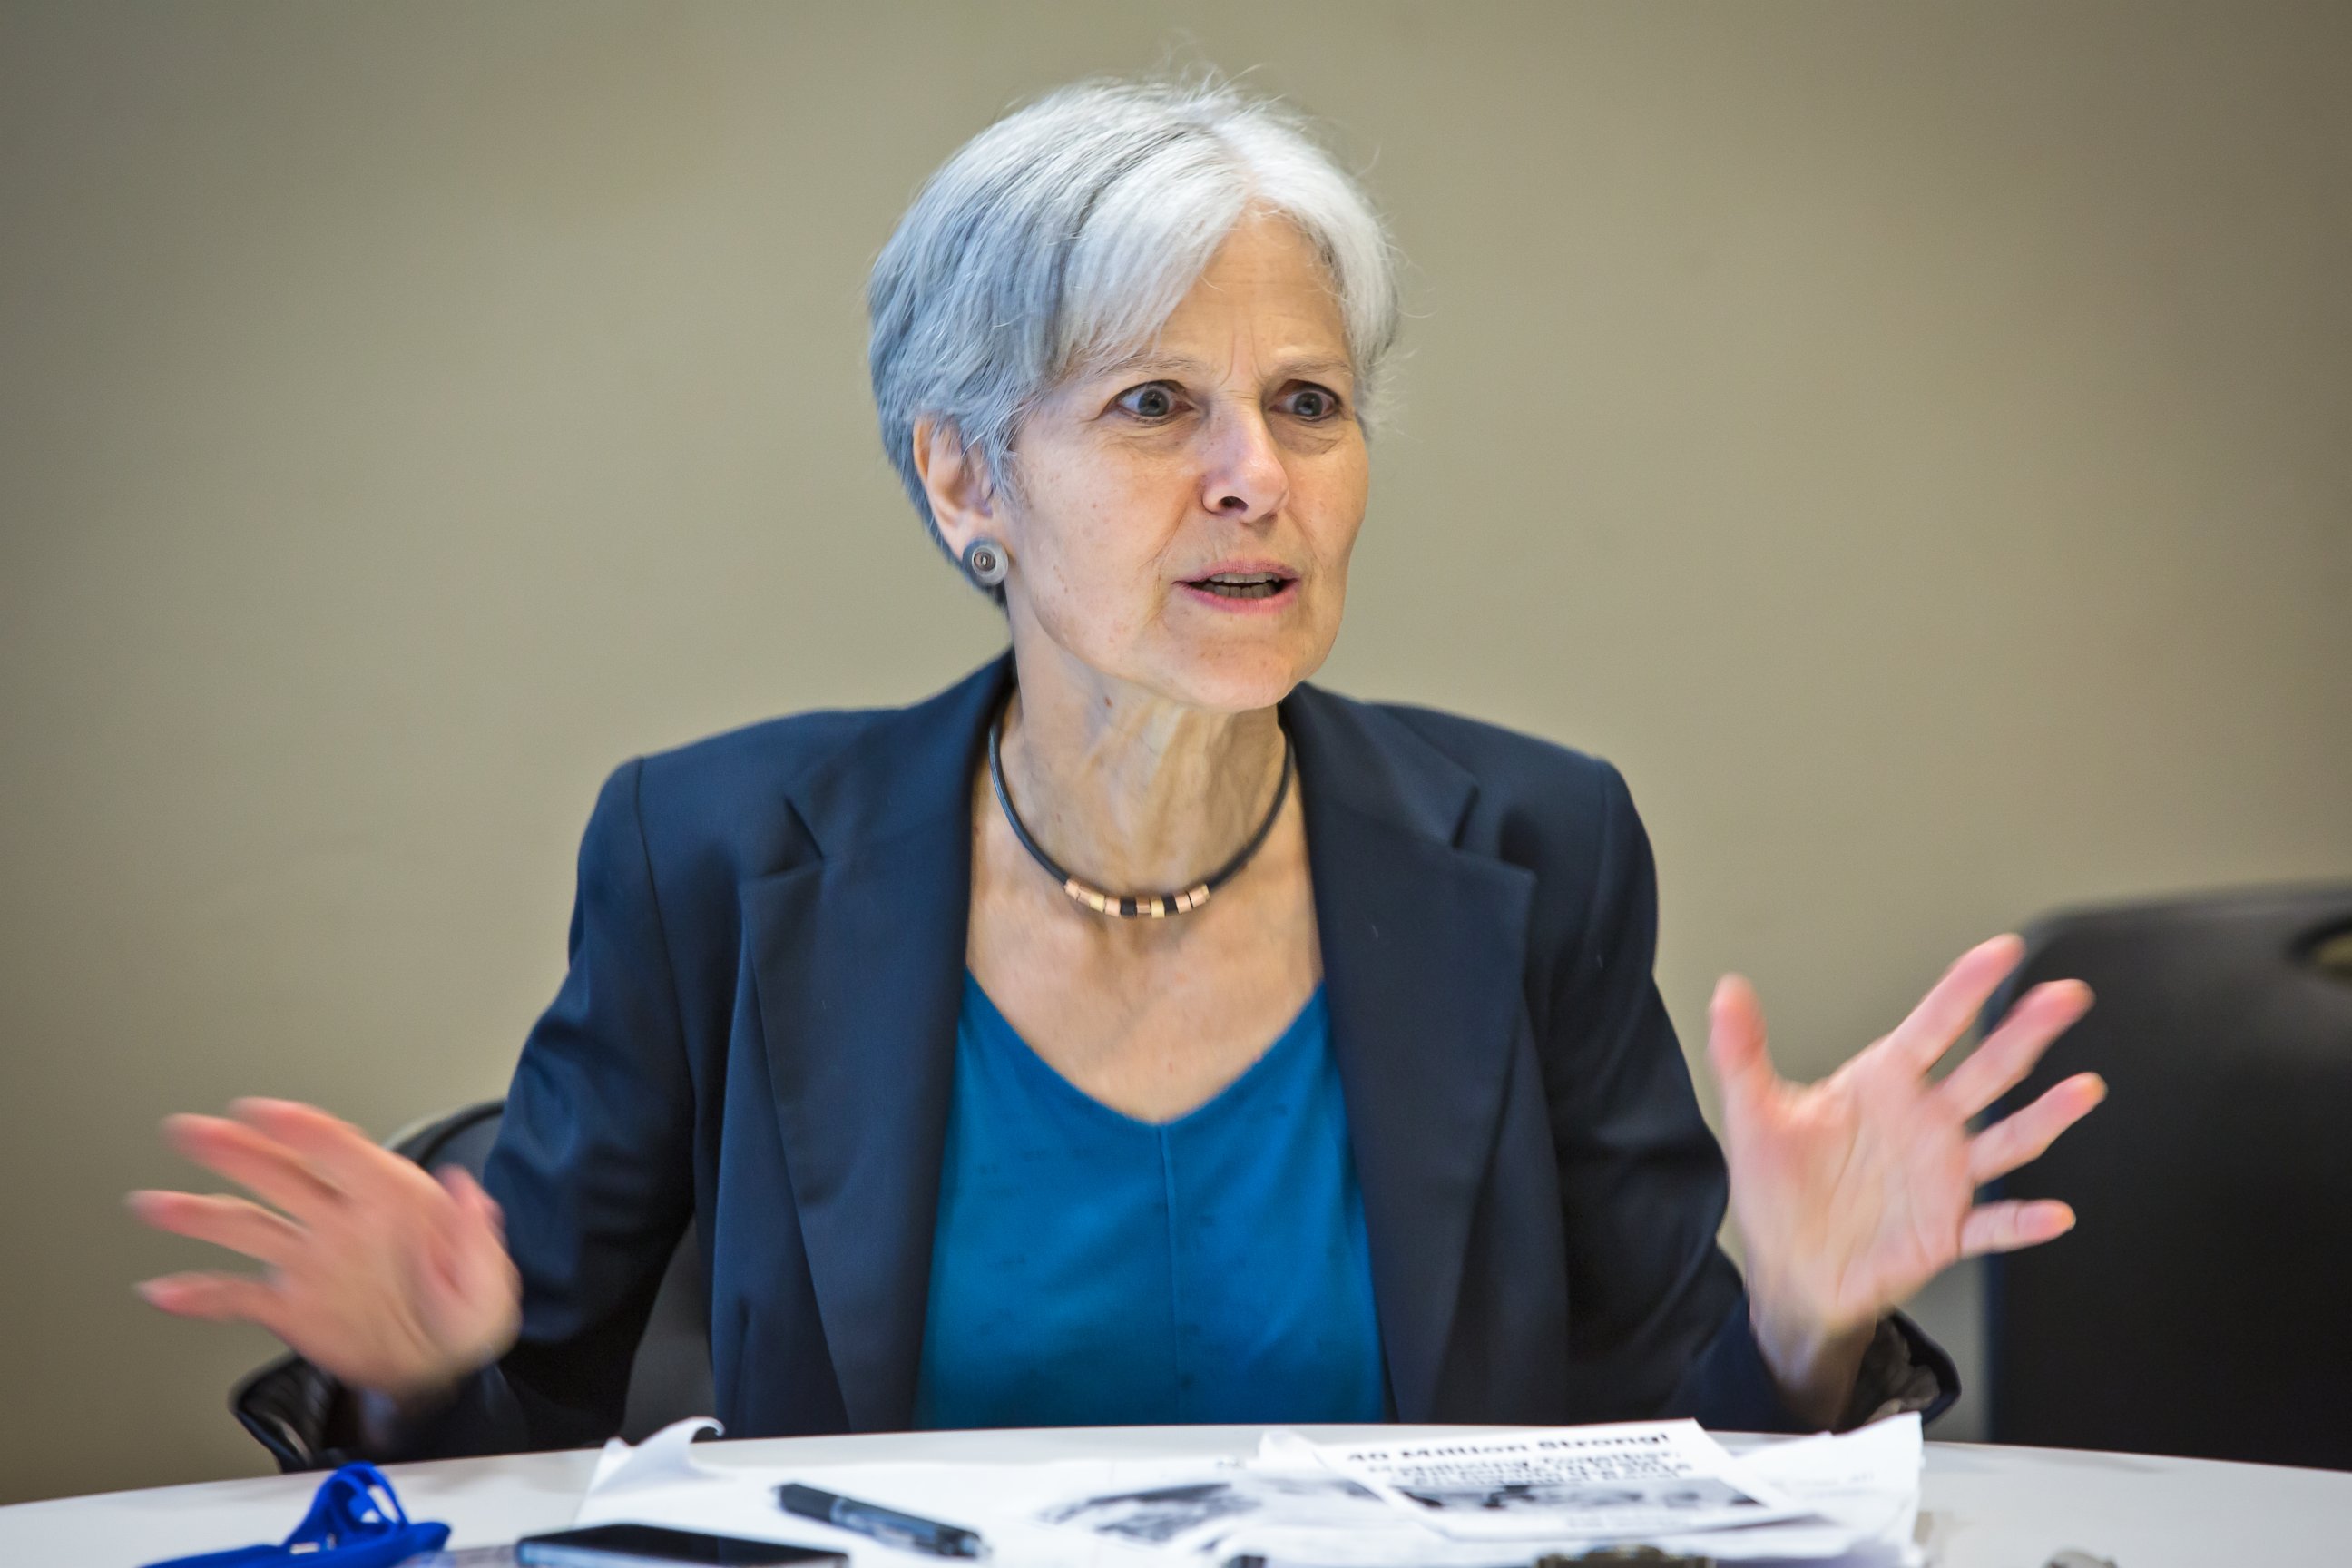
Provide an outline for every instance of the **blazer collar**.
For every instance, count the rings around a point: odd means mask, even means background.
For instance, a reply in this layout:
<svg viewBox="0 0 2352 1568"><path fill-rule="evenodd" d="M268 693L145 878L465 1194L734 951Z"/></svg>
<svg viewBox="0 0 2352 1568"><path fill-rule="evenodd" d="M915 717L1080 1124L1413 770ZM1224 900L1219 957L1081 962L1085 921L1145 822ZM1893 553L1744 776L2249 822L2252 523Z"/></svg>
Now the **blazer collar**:
<svg viewBox="0 0 2352 1568"><path fill-rule="evenodd" d="M970 880L970 783L984 754L984 733L1013 676L1008 654L926 702L877 716L789 786L788 797L819 848L816 861L743 885L745 928L792 1188L827 1342L853 1430L903 1429L913 1418L965 956ZM1532 874L1458 845L1476 795L1475 779L1395 715L1302 686L1282 706L1297 753L1333 1035L1366 1215L1384 1351L1398 1418L1426 1420L1437 1403L1467 1241L1524 1006L1519 991Z"/></svg>

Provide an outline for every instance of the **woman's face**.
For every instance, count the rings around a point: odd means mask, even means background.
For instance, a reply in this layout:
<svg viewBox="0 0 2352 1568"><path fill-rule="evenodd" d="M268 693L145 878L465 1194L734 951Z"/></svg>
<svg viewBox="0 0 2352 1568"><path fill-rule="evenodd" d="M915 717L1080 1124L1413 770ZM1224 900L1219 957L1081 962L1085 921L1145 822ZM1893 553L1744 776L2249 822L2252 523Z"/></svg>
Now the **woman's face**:
<svg viewBox="0 0 2352 1568"><path fill-rule="evenodd" d="M1349 557L1366 509L1368 466L1341 316L1313 248L1289 222L1254 215L1234 230L1143 356L1062 387L1023 425L1013 450L1019 500L995 520L1013 560L1006 600L1025 678L1036 656L1059 654L1112 679L1187 705L1233 712L1273 705L1321 665L1338 635Z"/></svg>

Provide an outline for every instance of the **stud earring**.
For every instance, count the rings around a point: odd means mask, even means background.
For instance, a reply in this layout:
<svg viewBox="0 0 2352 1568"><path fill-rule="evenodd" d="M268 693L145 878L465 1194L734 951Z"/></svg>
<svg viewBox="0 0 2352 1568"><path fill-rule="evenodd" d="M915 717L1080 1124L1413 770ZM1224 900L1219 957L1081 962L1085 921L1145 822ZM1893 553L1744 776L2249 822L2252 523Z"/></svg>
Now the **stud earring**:
<svg viewBox="0 0 2352 1568"><path fill-rule="evenodd" d="M984 537L974 540L962 553L962 563L969 576L982 587L995 588L1003 583L1009 570L1009 559L1003 546L996 541Z"/></svg>

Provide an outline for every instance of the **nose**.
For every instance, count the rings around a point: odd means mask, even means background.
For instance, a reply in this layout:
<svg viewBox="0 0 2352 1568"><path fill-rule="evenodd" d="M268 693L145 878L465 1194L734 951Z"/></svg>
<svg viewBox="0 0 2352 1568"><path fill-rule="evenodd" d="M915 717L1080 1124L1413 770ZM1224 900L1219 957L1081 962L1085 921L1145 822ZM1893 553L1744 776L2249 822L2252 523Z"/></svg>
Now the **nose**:
<svg viewBox="0 0 2352 1568"><path fill-rule="evenodd" d="M1280 451L1262 413L1254 407L1232 411L1216 427L1203 481L1203 504L1212 513L1243 521L1262 521L1277 514L1287 499L1288 477Z"/></svg>

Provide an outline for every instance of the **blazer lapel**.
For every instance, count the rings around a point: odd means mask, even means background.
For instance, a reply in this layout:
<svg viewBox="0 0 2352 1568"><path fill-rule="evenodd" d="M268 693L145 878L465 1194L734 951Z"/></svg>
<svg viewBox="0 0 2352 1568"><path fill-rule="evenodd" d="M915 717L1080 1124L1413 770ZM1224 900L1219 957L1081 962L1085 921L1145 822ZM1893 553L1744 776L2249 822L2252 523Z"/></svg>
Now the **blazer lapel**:
<svg viewBox="0 0 2352 1568"><path fill-rule="evenodd" d="M791 1187L827 1343L852 1430L905 1429L913 1418L965 954L970 873L969 784L1010 671L1002 659L929 702L877 721L790 792L819 849L816 862L743 884L744 926Z"/></svg>
<svg viewBox="0 0 2352 1568"><path fill-rule="evenodd" d="M1475 790L1471 777L1394 717L1302 687L1284 707L1297 751L1332 1032L1366 1214L1376 1301L1397 1419L1433 1420L1471 1227L1494 1144L1511 1052L1525 1018L1522 981L1533 873L1456 846Z"/></svg>

